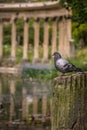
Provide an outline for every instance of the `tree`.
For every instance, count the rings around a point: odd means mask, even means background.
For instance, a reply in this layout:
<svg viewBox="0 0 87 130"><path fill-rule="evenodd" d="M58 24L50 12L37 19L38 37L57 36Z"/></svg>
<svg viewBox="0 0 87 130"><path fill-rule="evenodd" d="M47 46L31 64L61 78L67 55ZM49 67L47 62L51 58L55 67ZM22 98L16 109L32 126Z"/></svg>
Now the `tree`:
<svg viewBox="0 0 87 130"><path fill-rule="evenodd" d="M79 42L80 39L83 39L84 42L87 43L87 0L61 0L61 1L64 6L64 3L67 8L69 5L72 9L73 14L72 18L73 24L73 35L77 43L78 42ZM67 3L66 5L65 3L66 1Z"/></svg>
<svg viewBox="0 0 87 130"><path fill-rule="evenodd" d="M73 21L76 21L81 24L82 23L87 23L87 0L62 0L60 1L64 4L66 1L71 8L72 8L73 12Z"/></svg>

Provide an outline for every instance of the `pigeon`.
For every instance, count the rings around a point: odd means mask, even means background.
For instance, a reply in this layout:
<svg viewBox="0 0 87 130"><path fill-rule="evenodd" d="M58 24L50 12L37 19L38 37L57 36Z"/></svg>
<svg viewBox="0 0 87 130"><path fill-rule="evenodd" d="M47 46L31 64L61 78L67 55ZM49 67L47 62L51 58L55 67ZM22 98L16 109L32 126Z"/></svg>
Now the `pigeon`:
<svg viewBox="0 0 87 130"><path fill-rule="evenodd" d="M72 64L68 61L63 58L62 57L59 52L54 52L53 57L54 55L54 61L55 67L56 69L64 74L64 73L73 72L82 72L82 70L74 65Z"/></svg>

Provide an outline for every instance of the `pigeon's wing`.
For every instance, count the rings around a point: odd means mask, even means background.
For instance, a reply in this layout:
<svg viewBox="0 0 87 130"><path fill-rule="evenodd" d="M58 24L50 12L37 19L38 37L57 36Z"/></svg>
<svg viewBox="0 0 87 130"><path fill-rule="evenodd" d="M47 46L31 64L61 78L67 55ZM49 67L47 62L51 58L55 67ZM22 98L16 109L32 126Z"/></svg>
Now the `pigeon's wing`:
<svg viewBox="0 0 87 130"><path fill-rule="evenodd" d="M75 67L76 66L70 63L66 63L64 66L64 70L67 72L76 71L77 68Z"/></svg>
<svg viewBox="0 0 87 130"><path fill-rule="evenodd" d="M76 69L76 67L72 64L66 60L62 58L56 61L56 65L57 69L61 70L63 72L69 72L77 70Z"/></svg>
<svg viewBox="0 0 87 130"><path fill-rule="evenodd" d="M70 63L69 63L65 65L64 66L64 70L67 72L73 72L71 71L79 72L83 72L83 70L82 69L77 67L74 65Z"/></svg>
<svg viewBox="0 0 87 130"><path fill-rule="evenodd" d="M56 66L58 69L62 69L63 70L65 65L70 63L66 60L62 58L60 60L59 58L56 62Z"/></svg>

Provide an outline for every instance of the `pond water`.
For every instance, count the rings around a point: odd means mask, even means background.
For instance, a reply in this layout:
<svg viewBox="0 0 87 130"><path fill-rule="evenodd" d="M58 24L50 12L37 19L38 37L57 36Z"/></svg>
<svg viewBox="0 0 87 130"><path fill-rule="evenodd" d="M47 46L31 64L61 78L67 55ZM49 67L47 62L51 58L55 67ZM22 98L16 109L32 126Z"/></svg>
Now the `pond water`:
<svg viewBox="0 0 87 130"><path fill-rule="evenodd" d="M50 130L51 124L50 118L51 110L51 87L50 82L46 82L42 81L34 80L31 78L29 79L21 78L21 76L17 76L5 74L0 74L0 130L15 130L13 129L22 130Z"/></svg>

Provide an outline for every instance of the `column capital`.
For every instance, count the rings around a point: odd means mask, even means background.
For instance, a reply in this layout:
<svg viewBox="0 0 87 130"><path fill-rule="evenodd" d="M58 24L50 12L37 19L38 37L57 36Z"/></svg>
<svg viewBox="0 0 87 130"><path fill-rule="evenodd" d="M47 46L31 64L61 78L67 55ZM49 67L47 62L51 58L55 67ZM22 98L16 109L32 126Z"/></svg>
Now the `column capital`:
<svg viewBox="0 0 87 130"><path fill-rule="evenodd" d="M12 17L11 20L11 22L16 22L17 21L17 17Z"/></svg>
<svg viewBox="0 0 87 130"><path fill-rule="evenodd" d="M29 18L28 17L24 17L24 22L28 22L29 20Z"/></svg>
<svg viewBox="0 0 87 130"><path fill-rule="evenodd" d="M59 16L58 19L59 23L64 17L63 16Z"/></svg>
<svg viewBox="0 0 87 130"><path fill-rule="evenodd" d="M37 18L36 17L35 22L39 22L40 20L40 18Z"/></svg>
<svg viewBox="0 0 87 130"><path fill-rule="evenodd" d="M33 24L34 29L35 27L40 25L39 24L40 19L38 18L36 19L35 20Z"/></svg>
<svg viewBox="0 0 87 130"><path fill-rule="evenodd" d="M47 17L44 19L46 23L47 22L49 21L49 17Z"/></svg>
<svg viewBox="0 0 87 130"><path fill-rule="evenodd" d="M51 19L53 22L58 20L58 17L54 16L56 17L52 17L52 19Z"/></svg>
<svg viewBox="0 0 87 130"><path fill-rule="evenodd" d="M72 18L72 16L70 15L66 15L58 17L58 20L59 22L64 19L67 20Z"/></svg>
<svg viewBox="0 0 87 130"><path fill-rule="evenodd" d="M71 19L72 19L72 16L70 15L66 15L65 18L66 20Z"/></svg>
<svg viewBox="0 0 87 130"><path fill-rule="evenodd" d="M0 23L4 22L3 21L2 17L1 19L0 17Z"/></svg>
<svg viewBox="0 0 87 130"><path fill-rule="evenodd" d="M47 30L48 27L49 29L49 19L45 19L44 24L43 25L45 30ZM46 26L46 27L45 28L45 26Z"/></svg>

